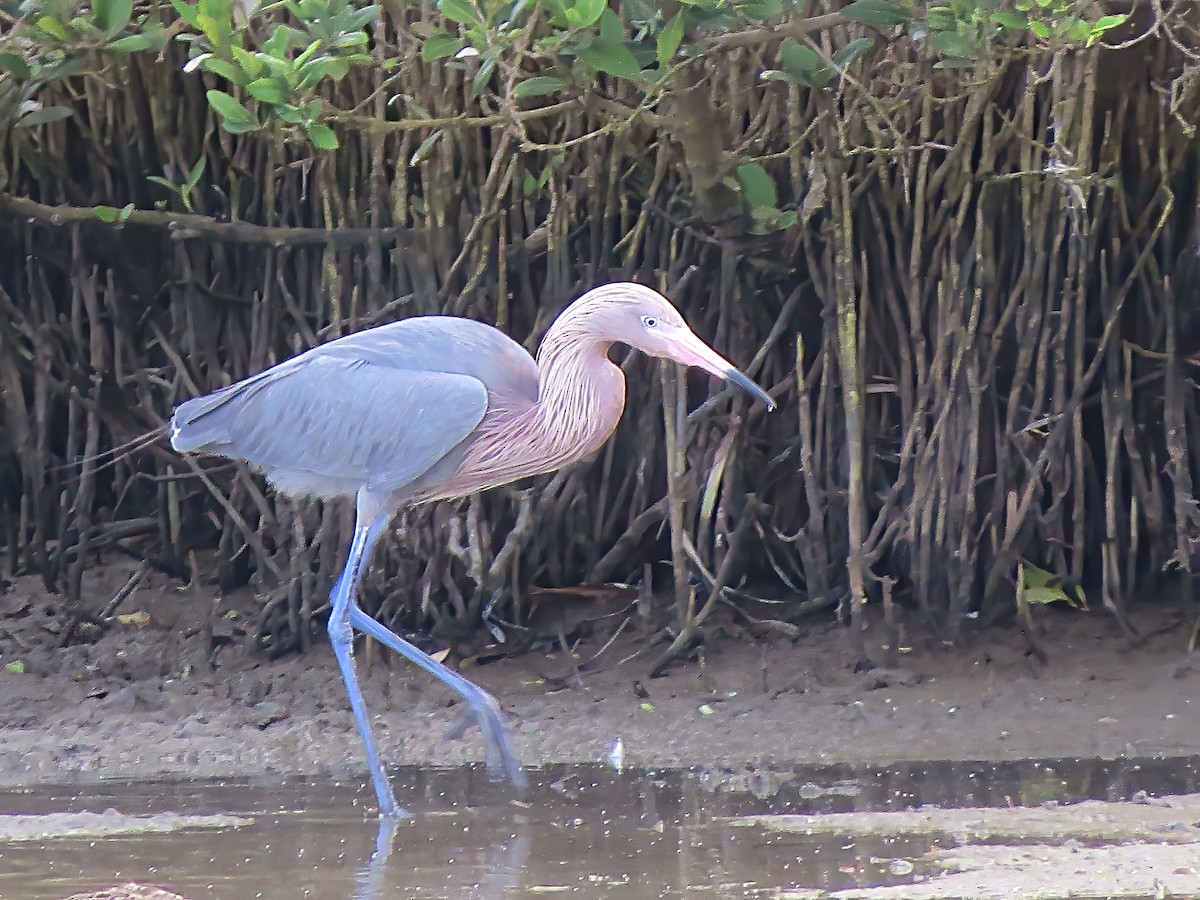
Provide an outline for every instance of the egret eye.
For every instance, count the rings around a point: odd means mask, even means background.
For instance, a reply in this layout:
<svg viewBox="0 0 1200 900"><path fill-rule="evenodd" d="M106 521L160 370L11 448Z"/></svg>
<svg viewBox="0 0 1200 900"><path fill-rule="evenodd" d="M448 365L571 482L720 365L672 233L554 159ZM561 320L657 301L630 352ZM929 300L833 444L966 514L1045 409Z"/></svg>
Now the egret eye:
<svg viewBox="0 0 1200 900"><path fill-rule="evenodd" d="M645 315L641 317L642 324L648 329L654 329L658 327L659 323L658 319L656 317L649 315Z"/></svg>

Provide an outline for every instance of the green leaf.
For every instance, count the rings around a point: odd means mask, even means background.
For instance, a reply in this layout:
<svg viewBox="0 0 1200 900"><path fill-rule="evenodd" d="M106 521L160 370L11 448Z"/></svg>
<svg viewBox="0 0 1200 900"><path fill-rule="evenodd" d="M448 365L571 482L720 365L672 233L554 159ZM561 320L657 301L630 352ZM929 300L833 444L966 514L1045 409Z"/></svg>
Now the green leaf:
<svg viewBox="0 0 1200 900"><path fill-rule="evenodd" d="M232 55L237 64L251 79L259 77L267 70L264 64L253 54L240 47L234 46L230 48Z"/></svg>
<svg viewBox="0 0 1200 900"><path fill-rule="evenodd" d="M1103 32L1123 24L1128 20L1128 13L1102 16L1092 27L1092 32Z"/></svg>
<svg viewBox="0 0 1200 900"><path fill-rule="evenodd" d="M274 78L260 78L246 85L247 91L258 101L274 105L282 104L287 102L288 96Z"/></svg>
<svg viewBox="0 0 1200 900"><path fill-rule="evenodd" d="M782 211L775 220L775 224L778 230L785 230L797 224L799 217L799 213L795 210Z"/></svg>
<svg viewBox="0 0 1200 900"><path fill-rule="evenodd" d="M1098 20L1091 28L1086 40L1086 46L1090 48L1103 37L1106 32L1125 23L1128 17L1125 13L1118 15L1107 15Z"/></svg>
<svg viewBox="0 0 1200 900"><path fill-rule="evenodd" d="M248 124L250 120L250 114L235 98L226 93L215 90L207 90L206 96L211 107L228 123L237 123Z"/></svg>
<svg viewBox="0 0 1200 900"><path fill-rule="evenodd" d="M785 39L780 48L780 57L787 77L783 79L810 87L820 87L832 80L833 74L825 65L819 54L810 48L802 45L791 39ZM770 80L770 76L764 76Z"/></svg>
<svg viewBox="0 0 1200 900"><path fill-rule="evenodd" d="M117 222L120 211L110 206L100 205L93 207L93 212L96 218L101 221L107 223L113 223Z"/></svg>
<svg viewBox="0 0 1200 900"><path fill-rule="evenodd" d="M1080 20L1075 20L1069 27L1066 32L1069 40L1076 42L1084 41L1090 37L1092 33L1087 23Z"/></svg>
<svg viewBox="0 0 1200 900"><path fill-rule="evenodd" d="M841 10L843 17L850 21L874 27L885 28L906 23L912 18L911 11L903 4L894 0L855 0Z"/></svg>
<svg viewBox="0 0 1200 900"><path fill-rule="evenodd" d="M380 5L370 5L354 12L348 18L345 27L349 30L360 30L375 20L381 15L382 9Z"/></svg>
<svg viewBox="0 0 1200 900"><path fill-rule="evenodd" d="M127 221L131 216L135 208L132 202L126 205L118 212L117 219L118 222L123 223Z"/></svg>
<svg viewBox="0 0 1200 900"><path fill-rule="evenodd" d="M760 78L765 81L778 81L790 84L799 85L804 85L804 82L792 75L782 70L765 70L760 73Z"/></svg>
<svg viewBox="0 0 1200 900"><path fill-rule="evenodd" d="M544 0L544 6L549 11L551 20L555 24L564 27L568 27L569 23L567 17L567 8L564 0Z"/></svg>
<svg viewBox="0 0 1200 900"><path fill-rule="evenodd" d="M6 663L5 668L10 674L19 675L25 674L25 665L22 661L19 660Z"/></svg>
<svg viewBox="0 0 1200 900"><path fill-rule="evenodd" d="M314 146L321 150L330 151L337 149L339 145L338 138L331 128L325 125L318 123L312 123L305 128Z"/></svg>
<svg viewBox="0 0 1200 900"><path fill-rule="evenodd" d="M89 41L98 41L104 36L104 32L97 28L92 19L84 16L76 16L69 19L65 24L69 32L76 37L81 37Z"/></svg>
<svg viewBox="0 0 1200 900"><path fill-rule="evenodd" d="M566 85L562 79L549 76L535 76L518 83L514 89L514 97L521 98L538 97L555 93L563 89Z"/></svg>
<svg viewBox="0 0 1200 900"><path fill-rule="evenodd" d="M749 231L755 234L768 234L772 232L782 230L790 225L784 223L794 224L794 213L790 215L774 207L755 207L751 209L752 223Z"/></svg>
<svg viewBox="0 0 1200 900"><path fill-rule="evenodd" d="M298 86L305 90L312 88L327 76L336 81L345 77L349 69L349 62L344 59L323 56L309 62L298 71L300 76Z"/></svg>
<svg viewBox="0 0 1200 900"><path fill-rule="evenodd" d="M832 54L832 58L839 68L846 69L863 56L873 47L875 43L873 39L864 37L856 39Z"/></svg>
<svg viewBox="0 0 1200 900"><path fill-rule="evenodd" d="M287 80L294 74L291 61L285 57L281 58L276 57L260 52L255 56L264 66L268 74Z"/></svg>
<svg viewBox="0 0 1200 900"><path fill-rule="evenodd" d="M641 79L641 70L634 56L625 44L624 28L619 17L610 9L606 8L601 15L599 37L588 47L579 51L579 57L593 69L633 81Z"/></svg>
<svg viewBox="0 0 1200 900"><path fill-rule="evenodd" d="M496 68L496 57L490 55L482 60L478 70L472 79L471 96L476 98L487 88Z"/></svg>
<svg viewBox="0 0 1200 900"><path fill-rule="evenodd" d="M1054 602L1065 602L1073 608L1088 610L1086 596L1082 588L1077 586L1067 587L1060 578L1045 570L1030 564L1018 562L1017 592L1019 600L1026 603L1048 604Z"/></svg>
<svg viewBox="0 0 1200 900"><path fill-rule="evenodd" d="M106 48L109 52L128 54L152 49L159 50L165 43L165 36L161 30L122 37L110 42Z"/></svg>
<svg viewBox="0 0 1200 900"><path fill-rule="evenodd" d="M973 69L977 64L974 59L955 57L947 57L933 64L935 69L942 70Z"/></svg>
<svg viewBox="0 0 1200 900"><path fill-rule="evenodd" d="M282 121L291 125L297 125L301 124L307 120L311 121L312 117L308 116L298 107L292 104L286 103L274 106L273 113Z"/></svg>
<svg viewBox="0 0 1200 900"><path fill-rule="evenodd" d="M1039 38L1043 40L1048 40L1050 36L1050 29L1044 22L1038 21L1032 21L1029 26L1030 30L1034 34Z"/></svg>
<svg viewBox="0 0 1200 900"><path fill-rule="evenodd" d="M974 58L978 51L978 47L966 38L956 32L939 32L933 36L933 43L936 49L949 56L961 58Z"/></svg>
<svg viewBox="0 0 1200 900"><path fill-rule="evenodd" d="M758 163L749 163L739 166L736 172L737 178L742 188L742 193L751 208L762 207L774 208L777 204L777 190L774 180L762 165Z"/></svg>
<svg viewBox="0 0 1200 900"><path fill-rule="evenodd" d="M291 41L291 29L282 24L277 24L272 34L263 44L261 50L268 57L278 60L286 60ZM262 60L268 64L267 60Z"/></svg>
<svg viewBox="0 0 1200 900"><path fill-rule="evenodd" d="M23 80L31 78L31 72L28 66L23 59L15 54L7 53L2 53L0 56L0 69L10 72L18 78Z"/></svg>
<svg viewBox="0 0 1200 900"><path fill-rule="evenodd" d="M409 161L409 166L416 166L426 158L429 154L438 140L442 137L443 131L439 129L433 132L424 140L413 154Z"/></svg>
<svg viewBox="0 0 1200 900"><path fill-rule="evenodd" d="M482 20L479 12L470 0L438 0L437 6L442 15L449 19L468 26L480 24Z"/></svg>
<svg viewBox="0 0 1200 900"><path fill-rule="evenodd" d="M47 15L39 18L36 22L38 28L50 36L62 42L68 41L69 37L64 25L54 18Z"/></svg>
<svg viewBox="0 0 1200 900"><path fill-rule="evenodd" d="M684 13L681 11L672 17L657 36L657 57L660 67L666 69L680 48L684 34Z"/></svg>
<svg viewBox="0 0 1200 900"><path fill-rule="evenodd" d="M151 182L159 185L169 190L174 193L180 193L180 189L178 185L168 179L161 176L147 176L147 180Z"/></svg>
<svg viewBox="0 0 1200 900"><path fill-rule="evenodd" d="M73 114L71 109L61 106L50 106L36 109L18 119L13 127L18 128L30 127L50 123L68 118Z"/></svg>
<svg viewBox="0 0 1200 900"><path fill-rule="evenodd" d="M245 86L249 80L245 71L229 61L211 56L207 56L203 61L202 66L205 70L218 75L235 84Z"/></svg>
<svg viewBox="0 0 1200 900"><path fill-rule="evenodd" d="M353 32L340 35L333 43L333 47L339 49L344 49L352 47L363 47L369 43L369 38L364 32Z"/></svg>
<svg viewBox="0 0 1200 900"><path fill-rule="evenodd" d="M293 65L298 69L302 67L312 59L321 48L322 42L318 40L312 42L293 60Z"/></svg>
<svg viewBox="0 0 1200 900"><path fill-rule="evenodd" d="M1028 19L1019 13L1006 10L1001 10L994 13L992 17L994 22L1007 29L1022 32L1028 29L1029 25Z"/></svg>
<svg viewBox="0 0 1200 900"><path fill-rule="evenodd" d="M461 50L465 42L460 38L441 33L430 36L424 43L421 52L421 59L427 63L450 56Z"/></svg>
<svg viewBox="0 0 1200 900"><path fill-rule="evenodd" d="M225 119L221 127L231 134L245 134L252 131L262 131L263 126L258 124L258 122L236 122Z"/></svg>
<svg viewBox="0 0 1200 900"><path fill-rule="evenodd" d="M110 37L115 35L126 27L132 15L133 5L132 0L108 0L106 14L102 17L99 13L99 7L96 7L96 25Z"/></svg>
<svg viewBox="0 0 1200 900"><path fill-rule="evenodd" d="M735 4L741 13L754 20L764 20L779 17L783 12L783 0L743 0L745 1Z"/></svg>
<svg viewBox="0 0 1200 900"><path fill-rule="evenodd" d="M780 56L786 70L794 74L810 74L823 68L824 64L819 54L810 48L802 45L789 37L783 41L780 48Z"/></svg>
<svg viewBox="0 0 1200 900"><path fill-rule="evenodd" d="M198 24L200 13L198 6L185 0L171 0L172 5L180 16L186 23L194 28L199 28Z"/></svg>
<svg viewBox="0 0 1200 900"><path fill-rule="evenodd" d="M927 13L927 23L930 29L936 31L953 31L957 26L957 19L953 11L949 7L931 7Z"/></svg>
<svg viewBox="0 0 1200 900"><path fill-rule="evenodd" d="M595 25L607 8L607 0L575 0L572 6L565 6L565 17L569 27L577 29L589 28Z"/></svg>
<svg viewBox="0 0 1200 900"><path fill-rule="evenodd" d="M653 26L660 17L659 3L654 0L623 0L622 7L632 25L636 28L640 29Z"/></svg>

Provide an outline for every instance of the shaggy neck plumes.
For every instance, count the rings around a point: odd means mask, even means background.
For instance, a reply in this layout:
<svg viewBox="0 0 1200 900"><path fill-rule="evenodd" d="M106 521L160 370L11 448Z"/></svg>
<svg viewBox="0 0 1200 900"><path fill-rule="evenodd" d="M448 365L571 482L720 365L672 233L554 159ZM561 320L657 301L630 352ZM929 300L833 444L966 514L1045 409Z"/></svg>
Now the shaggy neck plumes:
<svg viewBox="0 0 1200 900"><path fill-rule="evenodd" d="M458 496L526 477L554 471L590 455L602 445L616 427L624 407L625 389L623 372L606 357L609 342L596 336L594 317L580 316L575 306L562 314L547 334L538 353L539 395L536 402L497 395L492 397L492 406L480 425L454 478L423 499Z"/></svg>
<svg viewBox="0 0 1200 900"><path fill-rule="evenodd" d="M561 451L572 461L591 453L610 436L620 417L624 403L624 379L620 370L608 359L607 352L611 342L595 334L595 323L586 314L586 307L577 304L560 315L544 338L537 356L539 375L539 398L536 410L536 427L546 447Z"/></svg>

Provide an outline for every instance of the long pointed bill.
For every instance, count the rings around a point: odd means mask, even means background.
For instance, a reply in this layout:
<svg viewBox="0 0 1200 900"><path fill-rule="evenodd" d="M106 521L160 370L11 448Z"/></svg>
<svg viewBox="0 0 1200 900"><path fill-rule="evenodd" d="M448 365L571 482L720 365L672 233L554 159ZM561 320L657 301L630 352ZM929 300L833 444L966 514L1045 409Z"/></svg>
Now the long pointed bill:
<svg viewBox="0 0 1200 900"><path fill-rule="evenodd" d="M686 330L673 341L671 357L679 363L700 368L739 387L763 402L769 412L776 409L776 404L770 395L712 349L695 335Z"/></svg>

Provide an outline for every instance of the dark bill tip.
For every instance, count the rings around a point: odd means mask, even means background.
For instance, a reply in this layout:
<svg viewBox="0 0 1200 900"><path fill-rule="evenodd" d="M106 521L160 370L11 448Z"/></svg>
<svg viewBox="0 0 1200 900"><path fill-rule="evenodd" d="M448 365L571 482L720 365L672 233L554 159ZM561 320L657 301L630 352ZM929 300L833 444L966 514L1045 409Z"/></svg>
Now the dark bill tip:
<svg viewBox="0 0 1200 900"><path fill-rule="evenodd" d="M769 394L753 381L736 369L730 369L724 374L727 380L763 402L769 412L774 410L778 407Z"/></svg>

